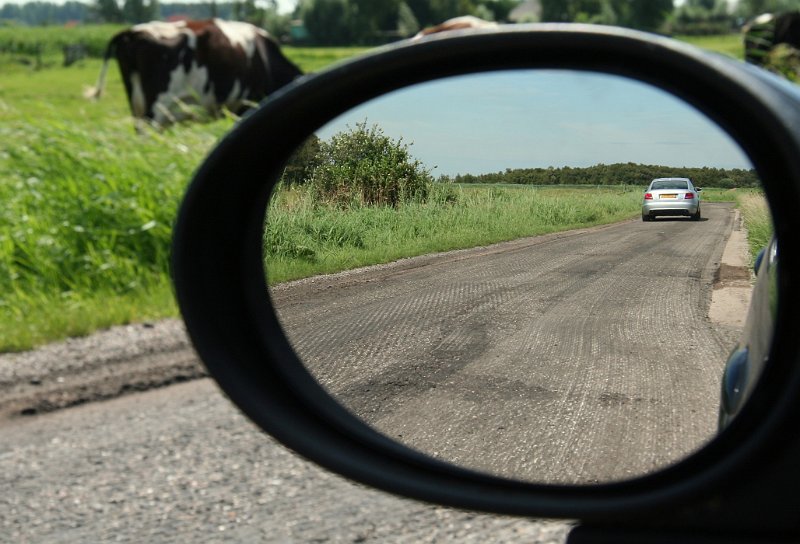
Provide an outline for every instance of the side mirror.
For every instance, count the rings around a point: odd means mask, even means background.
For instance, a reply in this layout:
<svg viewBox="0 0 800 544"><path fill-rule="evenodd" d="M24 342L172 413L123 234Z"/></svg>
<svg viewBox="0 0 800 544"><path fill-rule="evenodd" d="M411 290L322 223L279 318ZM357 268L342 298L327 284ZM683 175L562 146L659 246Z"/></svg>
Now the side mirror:
<svg viewBox="0 0 800 544"><path fill-rule="evenodd" d="M271 97L261 108L241 121L219 144L197 172L181 208L174 235L174 278L177 298L192 341L210 372L227 394L254 422L294 451L348 478L394 493L434 503L501 514L579 520L572 542L692 541L794 539L800 538L800 504L795 495L800 483L800 432L800 365L796 331L800 329L800 246L795 233L800 227L800 96L795 89L764 71L664 38L623 29L575 25L511 25L501 29L457 32L394 45L301 79ZM372 359L389 345L358 344L369 332L370 320L352 321L335 302L324 310L342 326L321 334L316 350L326 354L346 341L359 345L349 359L330 360L315 374L299 352L303 339L295 337L275 305L282 295L267 288L263 249L270 198L289 158L308 137L342 114L399 90L459 76L526 70L562 70L615 76L651 86L699 111L740 146L763 184L781 249L777 282L778 304L768 363L746 405L725 430L682 458L657 467L656 471L600 482L537 481L482 469L407 443L368 419L369 409L380 406L382 396L366 397L372 383L361 384L354 392L337 393L324 385L323 372L370 372ZM502 395L543 400L549 392L497 374L494 380L475 380L469 393L476 420ZM468 335L454 336L436 353L437 379L416 381L417 389L445 385L464 361L453 354L479 352L485 328L475 326ZM670 351L677 375L693 372L702 346L692 337L678 337L676 345L655 321L651 338ZM589 384L574 393L597 399L606 407L635 406L658 401L657 389L646 399L611 391L595 391ZM559 431L544 424L530 431L530 441L520 444L519 466L535 462L537 444L560 439ZM531 331L522 364L546 365L552 344ZM651 443L659 442L657 428L682 404L679 397L653 416ZM625 283L581 292L598 300L613 300ZM565 308L562 324L594 317L597 323L613 323L613 316L574 314ZM432 429L448 405L439 404L421 413ZM542 298L540 307L517 307L504 317L510 325L524 312L559 302ZM423 121L434 125L454 107L446 100ZM341 399L375 399L361 414L349 408ZM591 333L575 341L588 353L598 355ZM582 271L586 277L617 264L612 252L602 265ZM435 294L460 292L462 285L453 279ZM609 350L606 368L613 369L624 352ZM471 273L490 284L495 278L477 266ZM396 348L409 340L399 329L390 338ZM434 330L420 326L415 333L434 342ZM356 290L377 284L353 277ZM560 284L579 287L570 275L562 275ZM361 304L365 316L380 293ZM381 389L401 385L406 378L397 376ZM425 303L406 310L421 316ZM311 323L322 317L311 312L303 319ZM519 420L536 407L519 408ZM621 430L617 442L624 446L628 436ZM410 268L383 275L402 277ZM651 278L651 289L668 274ZM678 228L692 223L679 221L666 224ZM417 378L431 370L419 364ZM649 360L644 356L633 361L645 367ZM649 372L664 372L663 366L651 365ZM710 381L721 378L722 362ZM324 297L324 281L314 293ZM580 454L563 463L581 462ZM410 103L409 114L421 105ZM697 288L697 299L708 294Z"/></svg>

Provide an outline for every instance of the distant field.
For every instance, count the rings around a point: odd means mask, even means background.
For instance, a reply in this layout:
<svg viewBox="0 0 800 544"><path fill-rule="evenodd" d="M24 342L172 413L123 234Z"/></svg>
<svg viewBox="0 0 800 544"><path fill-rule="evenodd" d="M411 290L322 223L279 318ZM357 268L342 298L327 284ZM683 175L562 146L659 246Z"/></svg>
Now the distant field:
<svg viewBox="0 0 800 544"><path fill-rule="evenodd" d="M84 87L95 84L101 60L92 57L64 69L59 45L78 36L92 43L91 51L102 51L106 40L119 27L87 27L83 29L38 28L22 31L0 27L0 196L0 351L22 349L65 336L86 334L100 327L177 315L168 274L171 228L177 206L192 174L215 143L236 121L230 118L179 126L163 132L136 136L116 67L110 69L106 97L95 103L83 99ZM456 203L401 209L368 209L358 216L317 209L297 194L279 219L295 226L281 228L288 253L272 252L271 281L276 281L394 259L412 254L484 244L499 240L633 217L638 213L638 194L631 189L609 188L600 200L584 189L530 189L491 187L461 188ZM364 48L286 48L286 54L306 71L316 71L333 62L364 52ZM345 232L338 243L333 236L305 248L309 232ZM302 256L292 263L285 256L294 252ZM600 209L590 206L589 201L601 201Z"/></svg>
<svg viewBox="0 0 800 544"><path fill-rule="evenodd" d="M690 43L699 47L730 56L741 60L743 57L743 43L741 34L736 33L734 34L703 36L676 36L676 39Z"/></svg>
<svg viewBox="0 0 800 544"><path fill-rule="evenodd" d="M609 223L636 216L640 212L641 190L629 186L553 188L524 186L510 187L480 186L442 187L425 203L403 205L397 209L386 207L365 207L345 210L318 206L304 189L286 189L275 196L269 212L265 251L269 282L273 283L430 253L477 246L552 232Z"/></svg>
<svg viewBox="0 0 800 544"><path fill-rule="evenodd" d="M127 27L121 25L88 25L71 28L55 27L0 27L0 66L4 71L11 70L16 71L40 68L54 68L62 65L64 58L63 47L69 45L80 45L84 46L89 58L100 58L104 53L109 40L115 33ZM306 72L316 71L335 62L361 53L370 49L365 47L300 47L284 46L284 50L287 56Z"/></svg>
<svg viewBox="0 0 800 544"><path fill-rule="evenodd" d="M69 28L56 26L40 27L0 27L0 66L23 63L24 67L42 65L48 67L57 66L63 62L62 48L66 45L83 44L90 57L100 57L104 52L109 39L115 33L125 28L125 25L85 25ZM369 50L364 47L340 47L334 48L286 47L287 54L306 71L314 71L339 60ZM741 34L735 34L704 36L678 36L674 38L717 52L741 59L744 55Z"/></svg>

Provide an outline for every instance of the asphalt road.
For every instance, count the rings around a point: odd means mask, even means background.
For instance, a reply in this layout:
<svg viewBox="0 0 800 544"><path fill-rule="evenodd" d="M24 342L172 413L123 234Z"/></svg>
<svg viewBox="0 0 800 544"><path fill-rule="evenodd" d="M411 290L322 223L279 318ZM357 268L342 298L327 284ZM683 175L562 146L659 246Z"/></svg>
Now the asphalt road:
<svg viewBox="0 0 800 544"><path fill-rule="evenodd" d="M292 454L259 431L236 410L209 379L204 379L46 414L0 422L0 543L78 544L116 542L141 543L352 543L451 543L520 542L536 544L563 543L568 527L563 523L546 523L465 512L404 500L345 481Z"/></svg>
<svg viewBox="0 0 800 544"><path fill-rule="evenodd" d="M706 221L634 222L434 256L282 286L272 292L287 330L311 369L341 402L383 432L426 452L476 469L540 481L587 482L628 477L673 461L702 444L713 432L721 364L736 331L710 323L706 316L715 273L732 218L730 206L706 204ZM474 514L403 500L344 481L295 456L255 429L203 376L177 322L121 328L28 353L0 356L0 542L563 542L568 525ZM167 385L158 389L112 398L132 391Z"/></svg>
<svg viewBox="0 0 800 544"><path fill-rule="evenodd" d="M276 289L274 295L284 328L309 370L349 410L387 435L431 455L481 471L539 482L589 483L630 478L673 463L704 444L715 432L721 371L734 337L707 319L714 277L734 217L730 205L705 205L703 222L667 218L649 223L631 221L607 227L547 236L392 265L384 268L315 279Z"/></svg>

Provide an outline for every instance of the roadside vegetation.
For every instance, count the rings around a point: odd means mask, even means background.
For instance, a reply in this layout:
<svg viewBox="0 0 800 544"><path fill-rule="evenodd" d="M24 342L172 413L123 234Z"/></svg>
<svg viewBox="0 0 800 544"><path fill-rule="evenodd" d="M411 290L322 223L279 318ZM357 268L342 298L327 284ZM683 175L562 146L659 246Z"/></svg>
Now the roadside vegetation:
<svg viewBox="0 0 800 544"><path fill-rule="evenodd" d="M566 188L471 186L445 185L433 183L427 199L409 201L396 206L374 206L354 204L345 208L321 204L314 198L311 187L281 187L273 197L269 210L265 241L265 258L268 281L272 284L323 273L329 273L423 254L484 245L529 236L614 222L637 216L641 202L641 191L633 186Z"/></svg>
<svg viewBox="0 0 800 544"><path fill-rule="evenodd" d="M0 197L4 204L0 214L0 351L25 349L58 338L89 333L98 328L177 315L168 274L171 227L179 201L192 174L215 143L236 122L233 117L177 126L160 133L136 135L116 68L110 69L106 96L98 102L87 102L82 95L84 87L94 84L101 66L98 58L82 58L69 67L62 67L61 29L43 28L17 35L18 29L0 29L0 43L7 44L0 54L0 139ZM447 183L435 180L418 166L401 142L382 141L409 175L417 175L412 184L375 191L335 185L335 171L341 161L328 162L328 171L296 168L297 177L280 186L270 206L265 242L268 277L271 283L437 251L468 247L560 230L606 223L637 216L641 189L637 186L584 187ZM284 52L307 73L364 51L366 47L316 48L287 47ZM34 61L21 52L31 43L49 43L34 51ZM104 50L106 37L93 37L91 49ZM371 127L361 127L374 141L382 136ZM102 27L109 37L118 27ZM391 179L404 179L396 170ZM14 38L16 50L6 47ZM706 188L706 201L714 193Z"/></svg>
<svg viewBox="0 0 800 544"><path fill-rule="evenodd" d="M773 232L773 227L769 211L767 202L763 194L759 192L744 192L738 196L737 200L747 232L751 261L754 260L760 249L766 246Z"/></svg>

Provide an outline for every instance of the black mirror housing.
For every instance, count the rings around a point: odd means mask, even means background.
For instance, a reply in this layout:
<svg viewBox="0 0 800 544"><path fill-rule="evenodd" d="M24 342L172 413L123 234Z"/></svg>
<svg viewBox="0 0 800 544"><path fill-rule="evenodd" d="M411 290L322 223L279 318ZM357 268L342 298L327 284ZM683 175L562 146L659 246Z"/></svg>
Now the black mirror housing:
<svg viewBox="0 0 800 544"><path fill-rule="evenodd" d="M455 32L391 46L299 80L273 95L260 109L247 116L220 143L197 172L181 208L174 235L173 270L177 299L194 345L218 384L253 421L293 450L327 468L362 483L405 496L456 507L506 514L580 520L587 527L575 533L574 542L600 542L611 530L616 537L606 541L623 542L623 533L641 542L656 533L670 541L690 542L700 534L715 538L796 539L800 536L800 502L794 497L800 485L800 432L800 347L794 338L800 327L800 242L794 234L800 227L800 93L790 85L759 69L658 36L609 27L574 25L513 25L495 30ZM769 366L743 413L712 443L680 463L653 474L629 481L593 486L548 486L509 480L457 468L404 447L366 427L329 397L302 366L282 331L269 298L263 271L261 240L266 203L287 159L309 134L334 117L370 99L413 84L449 76L515 68L559 68L611 73L650 83L692 104L727 131L745 150L762 179L781 246L778 315Z"/></svg>

